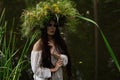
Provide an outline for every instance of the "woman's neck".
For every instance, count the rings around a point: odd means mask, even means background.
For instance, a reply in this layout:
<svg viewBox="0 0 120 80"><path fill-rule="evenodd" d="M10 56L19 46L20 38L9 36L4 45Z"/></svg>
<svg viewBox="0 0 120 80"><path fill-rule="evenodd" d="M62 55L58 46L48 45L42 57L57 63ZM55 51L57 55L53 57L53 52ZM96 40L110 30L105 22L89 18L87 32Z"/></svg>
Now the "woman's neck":
<svg viewBox="0 0 120 80"><path fill-rule="evenodd" d="M48 36L48 40L53 40L53 37L52 36Z"/></svg>

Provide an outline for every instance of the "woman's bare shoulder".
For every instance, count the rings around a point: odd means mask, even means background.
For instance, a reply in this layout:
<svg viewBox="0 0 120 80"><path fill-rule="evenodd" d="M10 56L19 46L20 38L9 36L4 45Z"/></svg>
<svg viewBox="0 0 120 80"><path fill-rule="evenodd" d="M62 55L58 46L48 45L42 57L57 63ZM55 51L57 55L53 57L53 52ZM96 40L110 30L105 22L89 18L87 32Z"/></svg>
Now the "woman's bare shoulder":
<svg viewBox="0 0 120 80"><path fill-rule="evenodd" d="M41 42L42 44L41 39L40 39L36 41L33 47L33 51L40 51L41 49Z"/></svg>

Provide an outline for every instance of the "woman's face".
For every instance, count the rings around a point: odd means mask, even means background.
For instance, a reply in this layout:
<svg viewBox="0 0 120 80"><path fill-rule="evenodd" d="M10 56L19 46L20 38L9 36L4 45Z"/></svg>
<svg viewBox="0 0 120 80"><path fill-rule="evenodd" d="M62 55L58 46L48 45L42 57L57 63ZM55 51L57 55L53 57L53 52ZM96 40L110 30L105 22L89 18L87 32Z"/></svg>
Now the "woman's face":
<svg viewBox="0 0 120 80"><path fill-rule="evenodd" d="M55 22L54 21L50 21L49 25L47 27L47 33L49 36L53 36L55 33L56 29Z"/></svg>

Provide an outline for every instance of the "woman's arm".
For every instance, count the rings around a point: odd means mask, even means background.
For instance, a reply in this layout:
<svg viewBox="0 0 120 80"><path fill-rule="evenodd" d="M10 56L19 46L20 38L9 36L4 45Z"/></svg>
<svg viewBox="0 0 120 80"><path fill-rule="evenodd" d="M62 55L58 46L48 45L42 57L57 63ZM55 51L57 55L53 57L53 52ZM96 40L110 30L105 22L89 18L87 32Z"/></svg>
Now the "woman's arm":
<svg viewBox="0 0 120 80"><path fill-rule="evenodd" d="M67 55L59 53L59 52L55 50L53 54L51 55L53 55L58 59L62 60L63 64L63 66L66 66L68 63L68 59Z"/></svg>
<svg viewBox="0 0 120 80"><path fill-rule="evenodd" d="M42 51L41 48L40 44L40 40L38 40L33 47L33 49L31 53L31 65L33 73L37 76L43 78L47 78L51 77L51 72L54 72L58 70L60 66L61 68L62 64L60 61L56 63L56 64L55 68L51 68L51 69L43 67L40 66L41 58Z"/></svg>
<svg viewBox="0 0 120 80"><path fill-rule="evenodd" d="M62 54L57 51L56 49L53 41L49 41L48 43L50 44L47 44L51 47L50 52L51 50L51 55L55 56L58 60L61 59L64 67L65 66L66 66L68 62L68 58L67 55Z"/></svg>
<svg viewBox="0 0 120 80"><path fill-rule="evenodd" d="M50 68L40 67L40 66L41 52L43 51L32 51L31 54L31 64L33 73L39 77L43 78L47 78L51 77L51 73L54 72L56 72L62 65L62 61L60 60L57 61L56 64L55 68L52 68L48 69Z"/></svg>
<svg viewBox="0 0 120 80"><path fill-rule="evenodd" d="M51 77L51 72L49 68L40 67L41 53L43 51L32 51L31 54L31 65L33 73L37 76L41 78L47 78Z"/></svg>
<svg viewBox="0 0 120 80"><path fill-rule="evenodd" d="M41 62L40 64L41 60L41 56L42 52L41 47L41 40L40 39L34 44L31 54L31 65L33 73L37 76L43 78L47 78L51 77L51 72L49 68L45 68L40 66Z"/></svg>

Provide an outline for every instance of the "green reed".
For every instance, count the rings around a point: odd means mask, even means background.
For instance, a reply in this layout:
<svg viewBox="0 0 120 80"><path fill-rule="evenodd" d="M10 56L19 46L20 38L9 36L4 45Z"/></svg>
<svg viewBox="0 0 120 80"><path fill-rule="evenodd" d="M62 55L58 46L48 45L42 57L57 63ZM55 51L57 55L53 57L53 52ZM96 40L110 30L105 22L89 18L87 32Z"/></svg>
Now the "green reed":
<svg viewBox="0 0 120 80"><path fill-rule="evenodd" d="M14 20L13 23L11 30L8 31L7 28L7 23L4 19L5 11L4 9L1 15L0 22L0 56L1 54L0 62L0 80L19 80L19 79L21 75L21 71L25 68L27 64L29 64L28 60L24 60L24 59L26 55L29 51L30 47L31 46L33 42L36 37L37 34L35 33L32 37L25 40L24 44L22 44L22 45L18 47L17 44L21 42L19 41L21 40L17 39L17 35L15 33L13 29L14 29ZM16 58L16 54L17 55L19 54L19 56L17 56L18 59L17 58L16 63L15 65L14 59ZM27 63L25 66L24 63L27 62Z"/></svg>
<svg viewBox="0 0 120 80"><path fill-rule="evenodd" d="M79 17L77 18L82 19L94 24L94 26L95 24L100 33L102 37L106 47L110 55L114 61L115 64L119 72L120 72L120 66L118 61L113 50L110 45L104 33L101 29L99 25L94 21L88 18L84 17L80 15L77 16Z"/></svg>

